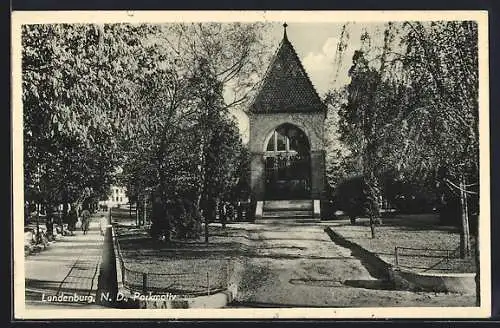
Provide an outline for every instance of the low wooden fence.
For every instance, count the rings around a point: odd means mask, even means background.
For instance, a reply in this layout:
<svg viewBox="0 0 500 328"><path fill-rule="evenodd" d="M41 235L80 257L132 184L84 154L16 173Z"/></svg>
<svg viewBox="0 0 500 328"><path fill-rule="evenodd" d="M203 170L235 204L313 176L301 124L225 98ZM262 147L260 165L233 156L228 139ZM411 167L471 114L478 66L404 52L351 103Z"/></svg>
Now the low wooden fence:
<svg viewBox="0 0 500 328"><path fill-rule="evenodd" d="M116 239L115 246L117 250L123 285L131 292L139 292L143 294L154 293L152 294L168 293L186 296L197 296L214 294L222 291L228 288L233 266L230 260L217 261L209 270L191 271L184 270L182 267L173 268L177 265L174 262L169 268L177 271L170 273L158 273L152 272L146 269L140 270L130 268L124 260L123 254L120 246L120 242Z"/></svg>

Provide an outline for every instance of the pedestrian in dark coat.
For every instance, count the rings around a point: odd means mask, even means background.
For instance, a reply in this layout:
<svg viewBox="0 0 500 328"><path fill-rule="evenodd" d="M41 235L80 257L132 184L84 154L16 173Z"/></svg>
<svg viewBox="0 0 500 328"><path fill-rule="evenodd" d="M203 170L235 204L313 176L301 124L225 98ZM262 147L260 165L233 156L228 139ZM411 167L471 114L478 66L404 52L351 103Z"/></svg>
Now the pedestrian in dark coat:
<svg viewBox="0 0 500 328"><path fill-rule="evenodd" d="M71 235L74 235L74 232L76 228L76 223L78 220L78 215L76 209L76 205L72 205L67 217L68 229L69 230Z"/></svg>

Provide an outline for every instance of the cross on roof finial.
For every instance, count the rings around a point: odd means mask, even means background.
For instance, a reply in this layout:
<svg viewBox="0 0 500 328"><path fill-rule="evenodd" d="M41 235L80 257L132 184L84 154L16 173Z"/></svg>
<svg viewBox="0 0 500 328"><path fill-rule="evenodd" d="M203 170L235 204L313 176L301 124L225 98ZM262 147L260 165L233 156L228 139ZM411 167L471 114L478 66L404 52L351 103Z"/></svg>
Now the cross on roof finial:
<svg viewBox="0 0 500 328"><path fill-rule="evenodd" d="M287 39L287 36L286 29L288 25L286 22L283 24L284 30L284 34L283 38L286 39Z"/></svg>

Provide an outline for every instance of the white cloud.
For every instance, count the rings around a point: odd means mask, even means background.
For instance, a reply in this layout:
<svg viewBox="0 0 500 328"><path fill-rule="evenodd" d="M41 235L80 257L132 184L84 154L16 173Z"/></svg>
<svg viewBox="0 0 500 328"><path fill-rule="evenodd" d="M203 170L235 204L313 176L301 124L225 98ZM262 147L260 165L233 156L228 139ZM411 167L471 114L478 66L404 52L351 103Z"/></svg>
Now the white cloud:
<svg viewBox="0 0 500 328"><path fill-rule="evenodd" d="M362 33L367 30L372 38L373 53L376 48L380 48L383 42L383 36L382 31L383 25L379 24L371 24L367 25L357 24L350 24L347 30L349 37L345 41L347 46L343 52L340 63L338 68L339 62L335 62L336 53L340 35L337 37L330 37L325 40L320 51L314 52L309 52L302 61L305 68L311 80L319 94L322 95L330 89L342 87L350 82L348 71L352 64L352 58L354 51L361 48L361 42L360 38Z"/></svg>
<svg viewBox="0 0 500 328"><path fill-rule="evenodd" d="M372 41L374 46L379 46L383 39L383 34L379 31L383 31L383 24L379 23L370 23L368 24L349 24L347 30L346 47L341 58L340 67L336 66L340 63L335 63L336 50L338 45L342 24L334 24L320 29L304 26L302 30L297 30L295 34L290 31L289 37L293 37L292 43L301 59L303 65L318 93L321 97L329 90L344 86L350 82L348 71L352 64L352 57L355 50L360 49L361 45L360 36L365 29L372 35ZM248 116L240 109L234 109L232 112L239 124L240 130L244 141L248 141ZM282 26L278 24L270 42L277 45L282 36ZM231 87L227 87L224 91L224 99L228 102L232 102L235 96ZM268 67L262 67L263 71Z"/></svg>
<svg viewBox="0 0 500 328"><path fill-rule="evenodd" d="M320 52L309 52L304 58L302 62L311 80L320 94L324 94L331 86L335 71L334 60L338 42L338 38L330 37L324 43Z"/></svg>

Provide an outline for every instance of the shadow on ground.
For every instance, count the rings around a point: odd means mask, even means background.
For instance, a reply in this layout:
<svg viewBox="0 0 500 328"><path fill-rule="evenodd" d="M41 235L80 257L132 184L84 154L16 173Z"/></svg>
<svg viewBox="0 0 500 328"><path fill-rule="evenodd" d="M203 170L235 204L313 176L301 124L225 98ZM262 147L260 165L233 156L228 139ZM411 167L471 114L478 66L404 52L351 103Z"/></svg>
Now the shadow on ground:
<svg viewBox="0 0 500 328"><path fill-rule="evenodd" d="M367 253L367 251L355 244L350 242L343 238L339 236L330 229L325 229L325 230L333 242L342 247L345 247L351 251L351 255L358 259L361 263L371 275L377 279L386 281L390 279L388 279L388 273L382 261L374 261L374 257Z"/></svg>
<svg viewBox="0 0 500 328"><path fill-rule="evenodd" d="M383 280L377 279L379 280L345 280L342 285L344 285L357 288L372 289L377 290L395 290L395 288L394 284L389 281Z"/></svg>

